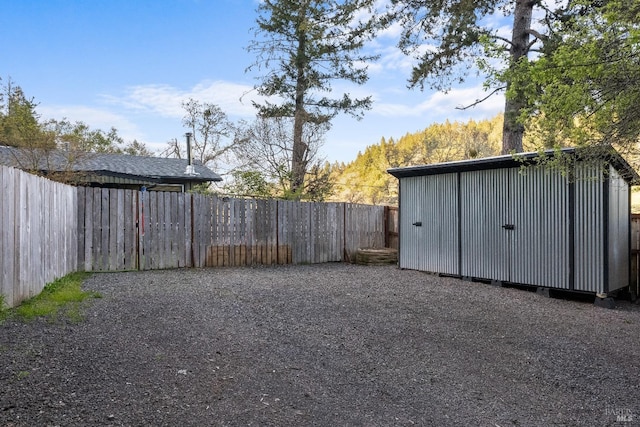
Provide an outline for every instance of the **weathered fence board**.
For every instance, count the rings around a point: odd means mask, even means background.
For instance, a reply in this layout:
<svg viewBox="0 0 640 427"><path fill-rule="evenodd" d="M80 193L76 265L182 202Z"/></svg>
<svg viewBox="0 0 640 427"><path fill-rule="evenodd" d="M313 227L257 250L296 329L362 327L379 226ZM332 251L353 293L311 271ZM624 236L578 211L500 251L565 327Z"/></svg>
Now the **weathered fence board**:
<svg viewBox="0 0 640 427"><path fill-rule="evenodd" d="M77 262L80 269L84 269L82 267L85 263L85 233L84 229L85 217L85 209L76 209L77 213L78 224L77 226L78 238L77 242L78 248ZM78 207L84 206L86 199L85 192L77 192L77 199Z"/></svg>
<svg viewBox="0 0 640 427"><path fill-rule="evenodd" d="M0 216L0 290L7 305L13 306L25 299L37 295L45 285L64 275L76 270L78 253L77 212L75 208L77 201L75 188L58 183L11 168L0 166L0 198L2 205Z"/></svg>
<svg viewBox="0 0 640 427"><path fill-rule="evenodd" d="M2 167L0 170L0 188L2 191L2 208L0 211L0 244L2 248L2 253L0 257L0 266L2 267L0 271L0 291L4 297L7 304L13 304L14 300L14 289L15 269L17 252L7 249L15 247L15 236L16 232L15 227L15 207L16 199L13 191L15 187L15 169Z"/></svg>
<svg viewBox="0 0 640 427"><path fill-rule="evenodd" d="M385 206L385 222L386 230L385 234L386 236L385 247L395 249L397 250L399 247L399 212L398 207Z"/></svg>
<svg viewBox="0 0 640 427"><path fill-rule="evenodd" d="M83 191L81 192L84 196L84 209L80 206L78 210L79 213L78 217L80 221L81 218L83 222L78 225L80 239L81 238L84 242L84 255L82 258L84 265L83 269L79 263L79 269L89 271L92 269L93 242L91 238L93 235L93 222L91 217L93 204L93 192L89 191ZM77 200L81 200L80 196Z"/></svg>
<svg viewBox="0 0 640 427"><path fill-rule="evenodd" d="M138 234L137 223L138 219L137 198L137 192L127 191L122 193L124 194L124 227L123 231L124 235L124 246L123 269L127 270L136 269L138 265L138 259L137 255L138 249Z"/></svg>
<svg viewBox="0 0 640 427"><path fill-rule="evenodd" d="M348 260L354 259L355 254L359 248L384 248L385 246L384 206L375 206L351 204L345 204L345 250L347 253Z"/></svg>

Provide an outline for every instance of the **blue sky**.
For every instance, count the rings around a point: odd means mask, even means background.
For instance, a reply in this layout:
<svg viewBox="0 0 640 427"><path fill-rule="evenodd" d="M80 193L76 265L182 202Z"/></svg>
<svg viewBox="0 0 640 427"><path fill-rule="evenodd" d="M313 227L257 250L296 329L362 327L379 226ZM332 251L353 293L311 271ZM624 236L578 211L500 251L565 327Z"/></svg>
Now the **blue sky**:
<svg viewBox="0 0 640 427"><path fill-rule="evenodd" d="M219 105L234 121L241 119L251 120L255 114L248 94L241 103L240 97L253 88L256 74L245 74L245 70L252 62L252 56L244 49L250 42L256 15L256 0L0 0L0 78L10 78L39 103L38 111L45 117L85 121L93 128L109 129L113 125L127 141L137 139L156 151L172 138L182 139L186 129L180 124L183 113L181 102L189 97ZM454 120L491 118L503 109L503 98L498 96L469 111L455 110L456 106L468 104L483 96L480 81L474 80L445 94L406 89L412 62L396 50L397 29L391 29L368 47L383 57L370 67L370 81L363 86L353 87L337 83L333 86L355 94L373 96L374 106L360 122L347 116L336 118L320 154L327 160L348 162L369 145L378 143L382 137L396 139L407 133L423 129L432 123Z"/></svg>

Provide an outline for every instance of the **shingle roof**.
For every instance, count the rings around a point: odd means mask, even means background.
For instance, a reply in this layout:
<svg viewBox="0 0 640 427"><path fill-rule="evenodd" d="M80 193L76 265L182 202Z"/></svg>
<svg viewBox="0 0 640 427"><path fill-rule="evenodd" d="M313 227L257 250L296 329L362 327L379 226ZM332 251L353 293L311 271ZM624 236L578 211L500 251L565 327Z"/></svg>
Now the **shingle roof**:
<svg viewBox="0 0 640 427"><path fill-rule="evenodd" d="M187 159L182 159L136 156L121 154L110 154L88 153L69 163L67 153L60 151L53 151L39 159L38 169L44 171L62 171L69 170L80 172L121 175L159 179L167 179L185 181L222 181L221 177L199 162L194 163L195 176L186 173ZM24 168L24 160L29 155L14 147L0 146L0 163L9 166Z"/></svg>

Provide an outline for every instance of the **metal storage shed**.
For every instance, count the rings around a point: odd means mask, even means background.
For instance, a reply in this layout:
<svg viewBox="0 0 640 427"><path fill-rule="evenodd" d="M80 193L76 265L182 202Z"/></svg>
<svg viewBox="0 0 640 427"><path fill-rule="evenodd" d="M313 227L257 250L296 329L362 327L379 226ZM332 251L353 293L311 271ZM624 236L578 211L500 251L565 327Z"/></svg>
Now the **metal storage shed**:
<svg viewBox="0 0 640 427"><path fill-rule="evenodd" d="M608 149L605 160L581 160L583 151L564 148L562 156L571 160L564 174L558 168L535 163L538 153L529 153L421 166L389 169L388 172L399 179L399 267L461 277L603 294L629 286L630 273L630 185L639 181L639 176L617 152Z"/></svg>

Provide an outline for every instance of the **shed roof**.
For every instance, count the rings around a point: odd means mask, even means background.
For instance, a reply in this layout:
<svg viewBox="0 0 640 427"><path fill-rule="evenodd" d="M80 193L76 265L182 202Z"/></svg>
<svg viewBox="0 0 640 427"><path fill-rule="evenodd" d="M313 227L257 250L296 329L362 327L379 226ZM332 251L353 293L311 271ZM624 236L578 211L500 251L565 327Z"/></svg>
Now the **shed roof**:
<svg viewBox="0 0 640 427"><path fill-rule="evenodd" d="M46 172L56 172L69 171L123 177L142 178L154 181L194 181L198 182L221 181L221 177L199 162L194 162L194 170L196 175L186 174L187 159L183 159L137 156L121 154L84 153L79 155L58 150L54 150L41 155L37 160L38 170ZM31 153L14 147L0 146L0 164L24 169L25 163L29 164L28 158Z"/></svg>
<svg viewBox="0 0 640 427"><path fill-rule="evenodd" d="M401 178L472 171L518 167L525 165L535 164L535 160L542 156L537 152L528 152L511 155L505 155L476 159L446 162L426 165L392 168L386 171L395 177ZM611 147L599 147L597 154L599 159L604 159L615 168L626 181L634 185L640 184L640 176L616 150ZM560 150L561 153L572 156L578 159L594 159L594 152L587 149L565 148ZM550 150L543 153L547 155L554 155L556 151Z"/></svg>

